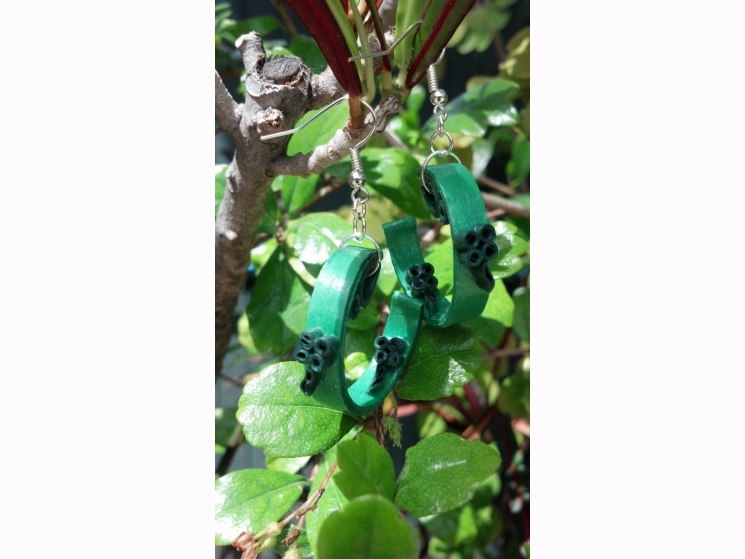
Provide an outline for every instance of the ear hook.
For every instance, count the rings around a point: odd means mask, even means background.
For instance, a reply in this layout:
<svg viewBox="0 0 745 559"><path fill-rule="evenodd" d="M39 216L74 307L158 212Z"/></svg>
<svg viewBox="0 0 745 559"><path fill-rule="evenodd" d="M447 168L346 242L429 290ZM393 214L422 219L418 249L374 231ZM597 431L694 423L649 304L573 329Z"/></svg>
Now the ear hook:
<svg viewBox="0 0 745 559"><path fill-rule="evenodd" d="M350 158L352 166L352 171L348 178L349 184L353 189L352 194L353 234L343 240L339 247L340 249L349 241L353 239L359 243L366 238L370 240L377 250L378 258L378 265L367 276L372 276L379 270L382 259L382 253L378 244L373 238L366 234L366 204L369 199L369 193L365 187L366 179L362 166L359 151L374 134L377 124L377 116L373 108L365 101L360 99L361 103L369 110L373 118L372 127L367 136L350 149ZM362 190L362 196L358 198L356 194ZM361 230L358 229L358 225L361 221Z"/></svg>
<svg viewBox="0 0 745 559"><path fill-rule="evenodd" d="M371 58L383 56L392 53L395 48L413 29L421 24L422 20L420 19L408 27L397 40L393 42L389 48L385 50L373 53L367 54L361 54L357 56L349 57L348 62L359 60L367 58Z"/></svg>
<svg viewBox="0 0 745 559"><path fill-rule="evenodd" d="M293 129L261 136L260 139L264 141L281 137L293 134L301 130L311 123L311 122L336 105L349 98L345 95L327 105L315 115L300 126Z"/></svg>

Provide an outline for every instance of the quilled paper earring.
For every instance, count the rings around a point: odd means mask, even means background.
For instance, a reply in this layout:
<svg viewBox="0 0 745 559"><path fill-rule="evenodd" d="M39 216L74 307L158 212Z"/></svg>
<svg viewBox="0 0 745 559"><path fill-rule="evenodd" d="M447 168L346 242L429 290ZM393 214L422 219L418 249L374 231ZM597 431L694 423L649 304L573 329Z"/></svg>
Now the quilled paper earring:
<svg viewBox="0 0 745 559"><path fill-rule="evenodd" d="M444 224L450 224L453 241L453 289L452 300L448 301L437 288L438 283L433 266L425 262L419 246L415 218L409 217L383 225L391 256L397 276L407 294L422 301L424 305L424 320L433 327L444 328L480 316L484 309L490 293L495 286L488 262L497 256L494 228L490 225L479 189L469 171L452 152L454 138L445 130L447 94L438 85L434 67L437 61L427 71L430 99L434 106L433 112L439 128L430 137L431 154L426 157L421 169L421 192L430 212ZM458 161L429 167L430 159L448 156ZM447 137L448 149L436 151L434 143L438 137Z"/></svg>
<svg viewBox="0 0 745 559"><path fill-rule="evenodd" d="M305 375L299 387L303 393L330 407L362 417L368 415L379 406L398 380L410 356L418 335L422 313L422 301L402 293L393 294L389 314L383 333L375 341L374 356L362 376L348 387L346 378L344 360L347 321L356 318L361 309L369 303L380 269L382 253L378 243L366 233L366 207L369 197L359 152L375 129L375 113L371 106L361 101L374 117L370 135L349 151L353 170L349 176L349 183L352 189L353 233L342 241L338 249L324 265L316 281L307 316L306 327L293 356L304 365ZM374 245L374 249L349 245L353 241L359 243L366 239Z"/></svg>

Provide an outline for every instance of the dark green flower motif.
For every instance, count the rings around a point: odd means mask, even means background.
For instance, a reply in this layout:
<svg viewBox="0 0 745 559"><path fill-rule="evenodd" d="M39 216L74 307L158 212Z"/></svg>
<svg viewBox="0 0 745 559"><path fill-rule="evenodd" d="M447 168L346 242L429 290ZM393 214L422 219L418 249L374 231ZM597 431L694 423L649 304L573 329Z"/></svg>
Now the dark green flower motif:
<svg viewBox="0 0 745 559"><path fill-rule="evenodd" d="M476 226L472 230L465 233L456 234L453 239L453 243L458 252L460 262L470 267L472 271L477 284L483 289L490 292L494 287L494 280L488 263L498 255L498 249L494 241L496 234L494 227L488 224Z"/></svg>
<svg viewBox="0 0 745 559"><path fill-rule="evenodd" d="M317 386L320 380L320 373L332 363L335 357L338 346L338 339L332 335L324 336L320 327L304 331L300 336L299 346L294 353L295 359L305 365L305 376L300 386L305 395L310 396Z"/></svg>
<svg viewBox="0 0 745 559"><path fill-rule="evenodd" d="M386 371L395 369L401 366L404 361L404 354L406 347L406 341L399 337L389 338L385 336L380 336L375 339L374 345L376 349L375 358L377 364L376 369L376 377L370 389L376 388L381 384L384 379Z"/></svg>
<svg viewBox="0 0 745 559"><path fill-rule="evenodd" d="M436 296L437 292L438 279L434 275L435 270L434 266L428 263L410 266L407 272L407 278L411 288L412 295L417 298L423 298L429 314L432 315L437 313L437 300Z"/></svg>

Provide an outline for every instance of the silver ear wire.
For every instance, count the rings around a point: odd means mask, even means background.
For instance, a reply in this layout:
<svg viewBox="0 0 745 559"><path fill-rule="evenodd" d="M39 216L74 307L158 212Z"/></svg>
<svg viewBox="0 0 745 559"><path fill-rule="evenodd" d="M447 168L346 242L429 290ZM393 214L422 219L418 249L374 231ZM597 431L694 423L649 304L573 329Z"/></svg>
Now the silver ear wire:
<svg viewBox="0 0 745 559"><path fill-rule="evenodd" d="M293 134L301 130L311 123L311 122L336 105L349 98L345 95L327 105L315 115L300 126L293 129L261 136L260 135L260 140L264 141L281 137Z"/></svg>
<svg viewBox="0 0 745 559"><path fill-rule="evenodd" d="M348 62L365 59L366 58L373 58L383 56L392 53L395 48L411 31L422 23L422 20L420 19L408 27L397 40L393 42L389 48L385 50L373 53L367 54L362 54L348 58Z"/></svg>

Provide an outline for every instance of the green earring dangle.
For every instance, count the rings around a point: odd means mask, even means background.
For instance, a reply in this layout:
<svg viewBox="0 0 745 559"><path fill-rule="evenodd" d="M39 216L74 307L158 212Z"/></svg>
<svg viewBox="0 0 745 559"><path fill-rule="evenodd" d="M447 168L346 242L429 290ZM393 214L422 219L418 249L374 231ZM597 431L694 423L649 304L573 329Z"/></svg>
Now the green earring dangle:
<svg viewBox="0 0 745 559"><path fill-rule="evenodd" d="M439 290L434 267L425 261L419 246L415 218L407 217L383 226L392 261L398 278L407 294L423 302L423 319L435 328L444 328L480 316L495 285L489 264L497 255L498 250L494 241L496 232L489 222L480 192L470 172L453 153L453 136L445 130L447 93L439 88L434 67L444 54L445 50L427 71L428 85L434 114L438 127L430 139L430 153L424 161L421 170L421 192L428 207L434 216L451 227L453 243L453 289L452 300L448 301ZM430 159L449 156L458 162L429 166ZM436 151L434 143L438 137L447 137L448 149Z"/></svg>
<svg viewBox="0 0 745 559"><path fill-rule="evenodd" d="M349 151L353 169L348 181L352 189L353 233L341 242L338 249L323 266L315 284L306 322L306 329L301 335L294 357L305 366L305 375L300 386L303 393L330 407L362 417L368 415L379 406L398 380L410 356L418 335L422 314L422 301L401 292L393 294L388 318L383 333L375 341L375 354L362 376L348 387L344 364L344 348L346 337L347 320L356 318L360 310L369 303L380 269L382 253L378 243L366 233L366 204L369 198L359 152L374 131L377 117L371 106L361 101L373 116L373 126L369 135ZM371 249L349 245L351 241L359 242L370 240L376 249Z"/></svg>
<svg viewBox="0 0 745 559"><path fill-rule="evenodd" d="M374 355L361 377L350 384L347 379L344 362L347 321L355 318L371 299L380 270L382 252L379 245L366 231L366 205L369 199L359 153L374 132L377 122L375 111L367 102L361 101L374 117L369 135L350 150L352 165L349 181L352 191L353 233L341 242L337 250L323 266L315 284L304 331L294 354L295 359L304 365L305 374L299 388L304 394L329 407L360 417L367 416L377 408L399 380L415 346L422 320L437 328L443 328L480 316L494 287L489 262L497 256L494 228L490 225L479 189L469 171L452 152L454 139L445 129L447 94L438 87L434 67L445 51L427 71L428 83L438 128L430 138L430 153L424 161L420 172L422 196L433 215L451 227L453 242L453 293L450 302L439 290L435 267L424 260L419 244L415 218L408 217L383 226L395 272L404 290L392 295L389 316L382 334L374 342ZM428 166L432 158L453 157L458 162ZM448 138L448 149L435 150L434 142L439 136ZM349 245L353 241L360 244L366 239L373 243L374 249ZM263 137L267 139L296 132L299 128ZM320 111L314 118L346 98L342 97Z"/></svg>

